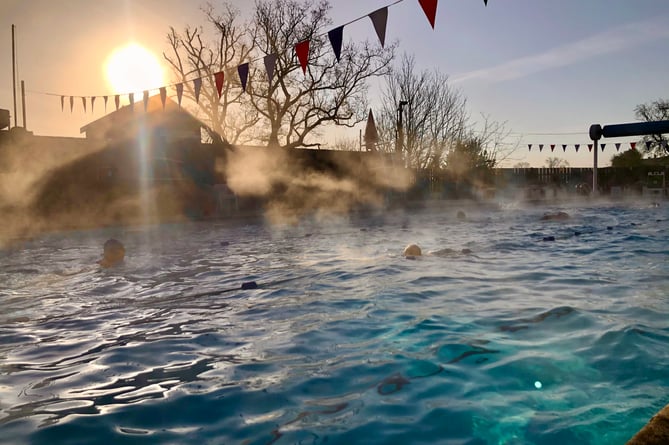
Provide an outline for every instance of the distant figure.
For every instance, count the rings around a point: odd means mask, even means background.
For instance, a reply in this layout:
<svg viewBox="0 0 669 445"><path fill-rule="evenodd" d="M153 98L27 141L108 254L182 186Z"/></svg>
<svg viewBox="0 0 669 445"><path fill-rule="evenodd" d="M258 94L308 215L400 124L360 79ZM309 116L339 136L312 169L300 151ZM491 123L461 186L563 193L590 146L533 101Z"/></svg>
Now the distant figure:
<svg viewBox="0 0 669 445"><path fill-rule="evenodd" d="M565 212L559 211L561 212L553 213L548 213L544 214L541 218L542 221L562 221L570 219L570 215Z"/></svg>
<svg viewBox="0 0 669 445"><path fill-rule="evenodd" d="M464 211L460 210L457 213L457 219L461 221L468 219Z"/></svg>
<svg viewBox="0 0 669 445"><path fill-rule="evenodd" d="M412 258L417 257L422 255L422 251L420 247L418 245L414 244L409 244L404 250L403 255L408 258Z"/></svg>
<svg viewBox="0 0 669 445"><path fill-rule="evenodd" d="M110 239L105 242L104 247L103 257L98 263L101 267L106 268L112 267L117 265L124 260L125 253L125 249L122 243L115 239Z"/></svg>

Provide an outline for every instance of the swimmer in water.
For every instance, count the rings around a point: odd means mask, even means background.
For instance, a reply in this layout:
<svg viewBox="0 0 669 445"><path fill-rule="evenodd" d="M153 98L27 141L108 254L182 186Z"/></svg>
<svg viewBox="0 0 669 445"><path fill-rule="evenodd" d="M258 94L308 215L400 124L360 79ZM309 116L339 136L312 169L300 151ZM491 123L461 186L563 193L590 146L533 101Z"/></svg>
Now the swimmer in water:
<svg viewBox="0 0 669 445"><path fill-rule="evenodd" d="M123 262L125 254L125 249L122 243L115 239L110 239L105 242L104 247L103 257L98 263L101 267L106 268L112 267L117 265Z"/></svg>
<svg viewBox="0 0 669 445"><path fill-rule="evenodd" d="M460 254L467 255L473 254L471 250L467 248L463 248L462 250L458 251L451 249L448 248L429 252L427 255L441 257L448 257ZM418 245L414 244L410 244L404 249L403 256L409 259L414 259L417 257L422 256L422 250Z"/></svg>
<svg viewBox="0 0 669 445"><path fill-rule="evenodd" d="M422 255L422 251L420 247L418 245L414 244L409 244L409 245L405 247L403 254L406 258L412 258L418 257Z"/></svg>
<svg viewBox="0 0 669 445"><path fill-rule="evenodd" d="M467 219L466 213L461 210L460 209L457 213L457 219L461 221L463 221Z"/></svg>
<svg viewBox="0 0 669 445"><path fill-rule="evenodd" d="M545 213L541 218L542 221L562 221L570 219L570 215L568 213L560 211L561 212L553 213Z"/></svg>

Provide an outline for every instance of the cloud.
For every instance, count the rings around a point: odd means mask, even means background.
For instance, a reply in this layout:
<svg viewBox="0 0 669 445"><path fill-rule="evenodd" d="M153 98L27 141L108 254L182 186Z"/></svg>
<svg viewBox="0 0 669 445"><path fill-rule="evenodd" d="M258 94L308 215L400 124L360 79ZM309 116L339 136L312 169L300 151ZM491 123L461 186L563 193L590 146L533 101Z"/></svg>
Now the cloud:
<svg viewBox="0 0 669 445"><path fill-rule="evenodd" d="M523 57L494 66L457 75L451 77L451 82L458 83L473 81L479 81L487 83L493 83L521 78L547 70L571 65L581 61L604 55L631 49L657 40L669 38L669 29L666 25L668 17L660 17L649 20L625 24L605 31L576 42L554 48L539 54Z"/></svg>

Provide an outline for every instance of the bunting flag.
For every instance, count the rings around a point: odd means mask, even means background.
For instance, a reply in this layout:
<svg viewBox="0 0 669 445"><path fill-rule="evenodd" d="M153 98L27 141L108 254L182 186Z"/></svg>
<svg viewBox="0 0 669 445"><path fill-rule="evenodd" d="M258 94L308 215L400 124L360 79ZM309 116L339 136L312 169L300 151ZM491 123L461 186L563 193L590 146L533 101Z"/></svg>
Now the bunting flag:
<svg viewBox="0 0 669 445"><path fill-rule="evenodd" d="M634 150L636 149L636 144L635 142L631 142L630 145L631 149Z"/></svg>
<svg viewBox="0 0 669 445"><path fill-rule="evenodd" d="M94 106L96 98L94 95L92 98L91 96L91 112L94 113Z"/></svg>
<svg viewBox="0 0 669 445"><path fill-rule="evenodd" d="M180 83L176 85L176 89L178 102L179 107L181 107L182 98L183 94L183 83Z"/></svg>
<svg viewBox="0 0 669 445"><path fill-rule="evenodd" d="M163 111L165 109L166 99L166 89L165 87L161 87L159 90L162 106Z"/></svg>
<svg viewBox="0 0 669 445"><path fill-rule="evenodd" d="M216 88L218 95L219 99L221 98L222 94L222 89L224 81L224 74L223 70L218 72L214 74Z"/></svg>
<svg viewBox="0 0 669 445"><path fill-rule="evenodd" d="M551 150L551 152L553 152L555 148L555 144L551 144L550 146Z"/></svg>
<svg viewBox="0 0 669 445"><path fill-rule="evenodd" d="M341 51L343 40L343 26L334 29L328 32L328 37L338 62L340 61Z"/></svg>
<svg viewBox="0 0 669 445"><path fill-rule="evenodd" d="M579 150L580 144L575 144L575 151L578 152Z"/></svg>
<svg viewBox="0 0 669 445"><path fill-rule="evenodd" d="M593 144L588 144L588 148L589 152L591 152L593 147Z"/></svg>
<svg viewBox="0 0 669 445"><path fill-rule="evenodd" d="M531 151L532 147L532 144L528 144L528 151Z"/></svg>
<svg viewBox="0 0 669 445"><path fill-rule="evenodd" d="M202 85L202 80L203 79L199 78L193 81L194 86L194 90L196 103L200 104L199 103L199 98Z"/></svg>
<svg viewBox="0 0 669 445"><path fill-rule="evenodd" d="M120 105L120 97L119 95L115 95L115 104L116 110L118 110Z"/></svg>
<svg viewBox="0 0 669 445"><path fill-rule="evenodd" d="M247 85L249 72L249 63L245 63L243 64L238 66L237 70L239 76L243 91L246 92Z"/></svg>
<svg viewBox="0 0 669 445"><path fill-rule="evenodd" d="M269 82L271 83L273 79L276 62L277 58L277 54L273 53L273 54L266 55L264 58L264 63L268 77Z"/></svg>
<svg viewBox="0 0 669 445"><path fill-rule="evenodd" d="M646 149L649 150L651 149L653 142L651 141L646 141Z"/></svg>
<svg viewBox="0 0 669 445"><path fill-rule="evenodd" d="M63 96L61 96L61 111L64 111L64 101L65 97Z"/></svg>
<svg viewBox="0 0 669 445"><path fill-rule="evenodd" d="M619 143L615 143L616 149L616 151L619 151L620 149L621 144Z"/></svg>
<svg viewBox="0 0 669 445"><path fill-rule="evenodd" d="M84 113L86 113L87 109L86 101L86 97L81 97Z"/></svg>
<svg viewBox="0 0 669 445"><path fill-rule="evenodd" d="M107 110L108 96L104 95L106 96L103 96L104 104L104 106L105 114Z"/></svg>
<svg viewBox="0 0 669 445"><path fill-rule="evenodd" d="M564 152L566 152L567 145L565 144L562 145L563 151Z"/></svg>
<svg viewBox="0 0 669 445"><path fill-rule="evenodd" d="M382 47L384 47L385 43L386 27L387 24L388 10L387 6L373 12L368 15L372 22Z"/></svg>
<svg viewBox="0 0 669 445"><path fill-rule="evenodd" d="M603 152L605 148L606 144L602 143L604 144L601 144L601 151Z"/></svg>
<svg viewBox="0 0 669 445"><path fill-rule="evenodd" d="M487 7L488 0L484 0L484 5Z"/></svg>
<svg viewBox="0 0 669 445"><path fill-rule="evenodd" d="M539 151L542 152L543 148L543 144L539 144Z"/></svg>
<svg viewBox="0 0 669 445"><path fill-rule="evenodd" d="M144 112L146 112L147 111L149 98L149 92L150 91L146 90L143 92L143 96Z"/></svg>
<svg viewBox="0 0 669 445"><path fill-rule="evenodd" d="M129 93L128 97L129 101L129 104L132 108L134 111L134 93Z"/></svg>
<svg viewBox="0 0 669 445"><path fill-rule="evenodd" d="M74 97L72 96L71 95L69 99L70 105L71 114L73 111L74 101Z"/></svg>
<svg viewBox="0 0 669 445"><path fill-rule="evenodd" d="M435 22L437 6L438 0L418 0L430 24L433 29L435 28Z"/></svg>
<svg viewBox="0 0 669 445"><path fill-rule="evenodd" d="M307 63L308 63L309 47L310 41L306 40L295 45L295 51L296 53L304 74L306 75Z"/></svg>

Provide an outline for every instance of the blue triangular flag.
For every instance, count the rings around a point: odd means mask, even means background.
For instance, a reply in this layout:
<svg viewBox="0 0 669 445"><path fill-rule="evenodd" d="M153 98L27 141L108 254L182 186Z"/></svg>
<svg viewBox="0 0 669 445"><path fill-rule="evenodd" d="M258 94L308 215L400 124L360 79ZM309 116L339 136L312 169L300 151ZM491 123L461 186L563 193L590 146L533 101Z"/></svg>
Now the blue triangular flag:
<svg viewBox="0 0 669 445"><path fill-rule="evenodd" d="M242 86L244 93L246 90L247 85L249 70L249 66L248 62L238 66L238 72Z"/></svg>
<svg viewBox="0 0 669 445"><path fill-rule="evenodd" d="M343 40L343 26L333 29L328 32L328 36L337 60L338 61L340 60L342 44Z"/></svg>
<svg viewBox="0 0 669 445"><path fill-rule="evenodd" d="M266 69L269 81L271 82L273 79L276 62L277 58L277 54L273 53L274 54L269 54L264 57L264 62Z"/></svg>
<svg viewBox="0 0 669 445"><path fill-rule="evenodd" d="M384 47L385 43L386 27L387 23L388 11L388 7L384 7L373 12L368 15L373 23L375 30L380 41L382 47Z"/></svg>

